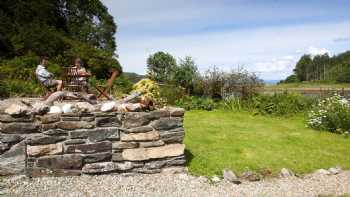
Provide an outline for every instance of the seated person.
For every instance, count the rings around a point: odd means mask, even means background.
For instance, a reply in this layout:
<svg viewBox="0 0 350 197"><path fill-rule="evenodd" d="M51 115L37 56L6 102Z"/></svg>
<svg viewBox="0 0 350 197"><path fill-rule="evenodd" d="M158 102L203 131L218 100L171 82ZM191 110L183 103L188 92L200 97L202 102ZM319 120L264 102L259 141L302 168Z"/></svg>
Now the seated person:
<svg viewBox="0 0 350 197"><path fill-rule="evenodd" d="M43 85L49 88L50 87L56 86L57 91L61 91L62 89L62 80L57 80L53 79L53 77L54 75L47 70L48 60L48 58L46 57L42 57L40 63L37 67L35 72L38 79Z"/></svg>
<svg viewBox="0 0 350 197"><path fill-rule="evenodd" d="M83 84L85 91L88 91L88 84L87 77L91 76L91 73L87 71L86 70L82 65L83 65L83 63L81 59L80 58L76 58L74 61L74 65L73 68L76 68L79 75L81 75L84 77L79 77L78 79L81 83L82 84Z"/></svg>

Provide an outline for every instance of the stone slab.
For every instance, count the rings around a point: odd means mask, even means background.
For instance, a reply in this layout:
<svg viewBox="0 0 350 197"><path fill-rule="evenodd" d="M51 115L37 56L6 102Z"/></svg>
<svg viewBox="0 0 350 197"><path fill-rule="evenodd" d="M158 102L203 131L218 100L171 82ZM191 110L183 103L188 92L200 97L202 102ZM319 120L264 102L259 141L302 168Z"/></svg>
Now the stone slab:
<svg viewBox="0 0 350 197"><path fill-rule="evenodd" d="M156 131L149 131L151 132L141 133L135 133L121 134L121 141L154 141L159 139L160 137L159 133Z"/></svg>
<svg viewBox="0 0 350 197"><path fill-rule="evenodd" d="M63 153L63 144L61 143L56 143L58 144L40 145L36 146L32 146L28 145L27 148L27 154L28 156L32 156L36 157L37 156L52 155L59 154Z"/></svg>
<svg viewBox="0 0 350 197"><path fill-rule="evenodd" d="M40 168L57 169L81 169L81 168L83 164L83 158L81 155L77 154L73 154L69 155L57 155L53 156L43 157L37 159L36 166Z"/></svg>
<svg viewBox="0 0 350 197"><path fill-rule="evenodd" d="M111 151L112 149L112 143L108 141L104 141L106 142L101 142L90 144L86 144L70 145L66 146L65 151L67 153L78 153L89 154L93 153Z"/></svg>
<svg viewBox="0 0 350 197"><path fill-rule="evenodd" d="M26 134L35 133L39 132L40 125L33 123L29 123L15 122L17 123L13 123L1 124L1 128L0 129L2 133L13 134Z"/></svg>
<svg viewBox="0 0 350 197"><path fill-rule="evenodd" d="M136 161L141 161L145 160L163 158L168 157L172 157L182 155L184 154L185 145L183 144L169 144L171 145L167 145L158 147L147 148L127 149L123 150L122 155L125 160Z"/></svg>

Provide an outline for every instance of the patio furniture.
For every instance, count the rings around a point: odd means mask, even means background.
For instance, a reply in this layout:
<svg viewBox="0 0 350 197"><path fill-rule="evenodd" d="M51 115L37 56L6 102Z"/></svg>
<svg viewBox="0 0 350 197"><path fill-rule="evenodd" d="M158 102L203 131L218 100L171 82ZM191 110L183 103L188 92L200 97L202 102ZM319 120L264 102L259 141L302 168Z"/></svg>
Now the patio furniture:
<svg viewBox="0 0 350 197"><path fill-rule="evenodd" d="M95 86L96 90L99 92L98 99L102 99L102 97L104 97L109 100L112 100L111 95L110 97L109 92L112 86L114 81L119 75L120 74L118 70L114 69L111 72L111 76L108 80L106 84L107 85L99 85Z"/></svg>
<svg viewBox="0 0 350 197"><path fill-rule="evenodd" d="M64 67L63 70L62 74L63 82L63 88L68 91L73 92L82 92L87 91L87 85L88 85L86 81L81 79L82 77L86 78L90 76L91 75L83 74L79 73L78 68L74 67Z"/></svg>

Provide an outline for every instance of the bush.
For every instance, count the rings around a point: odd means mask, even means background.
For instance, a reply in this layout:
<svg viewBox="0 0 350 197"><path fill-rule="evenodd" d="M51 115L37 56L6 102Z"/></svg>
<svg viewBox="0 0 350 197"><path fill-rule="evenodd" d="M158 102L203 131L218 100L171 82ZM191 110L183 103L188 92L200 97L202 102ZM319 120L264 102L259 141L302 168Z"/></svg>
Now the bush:
<svg viewBox="0 0 350 197"><path fill-rule="evenodd" d="M286 92L282 93L273 95L261 94L249 100L253 103L249 104L254 108L256 114L268 114L280 116L292 115L295 114L308 111L312 106L315 101L315 98L309 97L304 96L298 93L290 93Z"/></svg>
<svg viewBox="0 0 350 197"><path fill-rule="evenodd" d="M308 111L312 106L315 101L315 98L306 97L300 94L295 93L291 93L283 92L285 93L271 95L265 94L256 94L246 99L242 99L238 97L229 97L223 101L222 105L224 109L233 110L245 110L253 112L256 115L266 115L285 116L292 115Z"/></svg>
<svg viewBox="0 0 350 197"><path fill-rule="evenodd" d="M350 129L350 103L348 99L344 98L339 95L335 95L319 102L309 114L307 125L312 128L320 130L326 130L331 132L340 133L349 133Z"/></svg>
<svg viewBox="0 0 350 197"><path fill-rule="evenodd" d="M226 98L222 101L221 105L223 109L227 110L240 111L248 109L246 103L240 98L236 96L231 96Z"/></svg>
<svg viewBox="0 0 350 197"><path fill-rule="evenodd" d="M142 79L137 83L133 85L133 90L137 92L142 94L142 98L143 97L151 100L157 104L162 104L162 101L160 97L160 90L158 85L153 81L149 79Z"/></svg>
<svg viewBox="0 0 350 197"><path fill-rule="evenodd" d="M0 97L17 96L35 96L40 95L43 93L43 89L40 84L39 84L34 81L14 80L5 80L3 84L1 85L0 86Z"/></svg>
<svg viewBox="0 0 350 197"><path fill-rule="evenodd" d="M160 97L169 105L175 105L177 100L181 99L185 95L185 91L187 91L183 88L178 86L165 84L166 85L159 85L160 89Z"/></svg>
<svg viewBox="0 0 350 197"><path fill-rule="evenodd" d="M290 83L295 83L299 82L299 80L297 76L298 75L293 74L289 76L284 80L282 80L277 84Z"/></svg>
<svg viewBox="0 0 350 197"><path fill-rule="evenodd" d="M205 98L190 96L186 96L176 101L176 105L183 108L187 110L205 110L210 111L218 107L218 104L213 100L209 98Z"/></svg>

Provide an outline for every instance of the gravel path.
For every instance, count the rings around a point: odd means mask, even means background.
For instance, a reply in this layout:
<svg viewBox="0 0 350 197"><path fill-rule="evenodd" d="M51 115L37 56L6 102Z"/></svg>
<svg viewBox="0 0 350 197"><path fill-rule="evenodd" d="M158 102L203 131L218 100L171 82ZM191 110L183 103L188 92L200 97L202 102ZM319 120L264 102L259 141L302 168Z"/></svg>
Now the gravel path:
<svg viewBox="0 0 350 197"><path fill-rule="evenodd" d="M224 181L215 184L211 183L204 177L197 177L185 174L174 174L136 175L129 176L117 175L84 176L78 177L49 177L29 179L25 177L21 176L12 177L5 180L6 190L0 191L0 197L2 192L9 196L43 196L47 197L60 196L64 197L77 196L100 196L104 197L115 196L199 196L289 196L304 196L335 195L350 194L350 171L345 171L335 175L310 174L302 178L293 177L280 179L271 179L258 182L244 182L238 185Z"/></svg>

